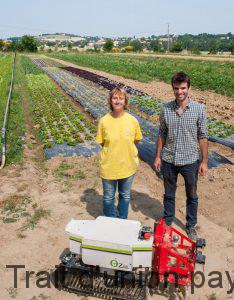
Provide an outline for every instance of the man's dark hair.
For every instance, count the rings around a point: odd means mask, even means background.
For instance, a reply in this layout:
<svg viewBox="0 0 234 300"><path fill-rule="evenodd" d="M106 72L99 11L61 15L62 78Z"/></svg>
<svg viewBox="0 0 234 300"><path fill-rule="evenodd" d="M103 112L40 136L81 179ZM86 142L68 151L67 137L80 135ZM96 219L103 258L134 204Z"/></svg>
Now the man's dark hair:
<svg viewBox="0 0 234 300"><path fill-rule="evenodd" d="M182 72L178 72L174 74L171 80L172 87L174 87L174 84L180 84L186 82L187 82L188 86L189 89L190 85L190 79L189 75L185 74L187 73Z"/></svg>

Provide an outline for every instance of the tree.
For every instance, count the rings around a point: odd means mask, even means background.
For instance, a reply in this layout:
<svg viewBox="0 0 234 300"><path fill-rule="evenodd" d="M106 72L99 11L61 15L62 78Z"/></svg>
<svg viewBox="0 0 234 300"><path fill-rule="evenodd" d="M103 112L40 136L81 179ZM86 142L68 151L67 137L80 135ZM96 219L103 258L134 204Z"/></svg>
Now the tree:
<svg viewBox="0 0 234 300"><path fill-rule="evenodd" d="M37 47L37 42L35 38L32 36L26 35L22 37L21 42L22 45L24 50L27 51L32 52L36 52L38 50Z"/></svg>
<svg viewBox="0 0 234 300"><path fill-rule="evenodd" d="M175 42L172 47L171 51L173 52L177 52L177 53L182 51L183 50L183 46L181 42L177 41L179 42Z"/></svg>
<svg viewBox="0 0 234 300"><path fill-rule="evenodd" d="M231 47L230 51L231 49L231 55L234 55L234 42L232 42Z"/></svg>
<svg viewBox="0 0 234 300"><path fill-rule="evenodd" d="M83 40L82 42L81 40L80 47L80 48L84 48L88 43L88 41L87 40Z"/></svg>
<svg viewBox="0 0 234 300"><path fill-rule="evenodd" d="M4 46L3 42L3 41L4 40L0 39L0 51L4 50L3 49L3 44Z"/></svg>
<svg viewBox="0 0 234 300"><path fill-rule="evenodd" d="M42 44L39 48L39 51L43 52L45 48L44 44L43 46Z"/></svg>
<svg viewBox="0 0 234 300"><path fill-rule="evenodd" d="M94 45L94 52L99 53L100 52L100 48L95 44Z"/></svg>
<svg viewBox="0 0 234 300"><path fill-rule="evenodd" d="M218 50L217 52L217 48L213 47L209 49L209 53L207 54L217 54Z"/></svg>
<svg viewBox="0 0 234 300"><path fill-rule="evenodd" d="M158 39L153 39L155 40L151 40L149 45L148 49L153 51L156 52L160 52L162 51L161 46Z"/></svg>
<svg viewBox="0 0 234 300"><path fill-rule="evenodd" d="M23 47L21 43L18 39L12 39L11 46L10 44L10 49L13 51L23 51Z"/></svg>
<svg viewBox="0 0 234 300"><path fill-rule="evenodd" d="M70 51L72 50L72 44L70 43L69 42L67 46L69 52Z"/></svg>
<svg viewBox="0 0 234 300"><path fill-rule="evenodd" d="M201 51L199 49L195 48L191 50L192 54L199 55L201 55Z"/></svg>
<svg viewBox="0 0 234 300"><path fill-rule="evenodd" d="M112 40L111 39L107 39L104 45L103 46L103 50L107 52L111 52L113 48L114 44Z"/></svg>

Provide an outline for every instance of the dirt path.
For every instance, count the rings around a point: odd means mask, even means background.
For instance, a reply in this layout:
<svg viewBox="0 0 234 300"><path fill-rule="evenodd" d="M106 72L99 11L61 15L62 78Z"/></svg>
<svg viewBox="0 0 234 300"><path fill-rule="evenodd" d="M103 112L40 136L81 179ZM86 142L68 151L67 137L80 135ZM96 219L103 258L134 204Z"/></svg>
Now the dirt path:
<svg viewBox="0 0 234 300"><path fill-rule="evenodd" d="M207 112L209 117L218 119L223 121L228 124L234 124L234 102L229 97L222 95L216 93L211 91L203 91L196 89L191 88L190 94L191 98L197 101L206 105ZM160 81L153 81L149 83L142 83L135 80L127 79L120 76L110 74L102 71L98 71L90 68L80 67L75 64L63 61L58 59L50 58L51 59L67 66L75 67L79 67L81 69L87 70L96 74L104 76L110 79L130 86L134 88L142 91L156 98L166 101L171 101L174 96L170 85L164 82Z"/></svg>
<svg viewBox="0 0 234 300"><path fill-rule="evenodd" d="M59 256L68 245L68 237L65 233L65 227L71 218L78 219L94 219L102 213L102 188L98 173L98 157L86 158L73 157L67 158L58 157L47 161L43 160L42 147L38 141L34 130L29 104L26 93L22 90L26 120L26 142L24 148L24 162L20 165L12 165L7 167L0 172L0 247L1 251L0 260L0 299L8 300L12 299L27 300L67 300L76 298L81 300L94 298L81 296L77 297L64 291L59 291L51 284L42 288L37 287L39 276L35 274L40 271L52 272L59 261ZM207 263L205 267L205 285L199 289L195 289L195 293L189 299L231 299L227 292L230 288L225 271L229 272L233 278L234 262L234 254L233 231L234 227L233 208L233 202L234 186L233 182L234 166L222 165L218 168L210 170L209 176L199 179L199 189L200 203L198 221L198 229L199 235L205 238L207 242L205 253L207 257ZM153 226L154 220L162 216L163 208L163 183L146 163L141 162L133 185L129 219L140 220L143 224ZM185 214L185 202L184 183L179 177L177 196L177 201L175 227L182 231L184 230ZM221 271L223 288L210 288L207 284L209 278L208 274L212 271ZM210 142L210 149L224 155L234 161L234 152L228 148ZM24 265L25 267L18 270L17 283L17 288L13 288L13 269L6 268L6 265ZM165 291L153 295L150 299L176 299L172 294ZM36 272L30 276L28 289L26 287L26 270ZM38 283L46 285L44 280Z"/></svg>
<svg viewBox="0 0 234 300"><path fill-rule="evenodd" d="M35 140L30 137L25 147L25 161L22 166L9 166L0 173L1 217L11 216L13 212L4 210L4 204L9 203L13 198L19 202L23 199L29 199L24 211L34 217L36 211L49 212L48 216L42 213L37 222L33 223L31 217L25 214L18 218L15 223L7 223L1 222L0 232L1 236L0 245L1 249L0 266L1 287L0 294L0 299L11 299L13 294L16 293L16 299L28 300L53 299L74 299L74 295L70 295L65 292L56 290L53 286L40 289L36 286L37 276L33 275L28 289L25 288L25 270L35 271L36 272L53 270L55 265L59 262L58 258L64 249L68 247L68 238L64 231L65 226L71 218L80 219L93 219L102 213L102 189L100 180L98 176L98 168L97 157L87 158L55 158L45 162L40 160L36 153L41 151L41 146L31 142ZM234 226L232 210L233 206L232 197L234 191L233 182L234 166L223 165L216 169L211 170L207 178L200 179L199 187L200 203L198 229L199 234L207 240L207 246L204 252L207 256L206 275L212 271L222 272L224 279L224 289L211 289L205 285L202 289L197 289L195 295L190 299L205 299L214 292L218 299L226 299L228 287L225 271L231 271L234 267L234 257L233 230ZM153 226L153 221L162 215L163 209L163 185L161 180L157 178L151 168L141 161L133 186L132 197L129 219L139 220L144 224ZM184 185L181 177L178 184L176 217L175 226L180 230L184 231L185 213L185 202ZM25 265L25 269L19 270L18 288L13 290L13 270L5 268L5 264L10 265L16 264ZM165 299L169 297L165 294L160 296L154 295L152 299ZM78 173L84 175L78 180L73 180L72 175ZM220 150L214 145L212 150ZM229 155L229 149L225 149ZM34 224L30 229L30 224Z"/></svg>

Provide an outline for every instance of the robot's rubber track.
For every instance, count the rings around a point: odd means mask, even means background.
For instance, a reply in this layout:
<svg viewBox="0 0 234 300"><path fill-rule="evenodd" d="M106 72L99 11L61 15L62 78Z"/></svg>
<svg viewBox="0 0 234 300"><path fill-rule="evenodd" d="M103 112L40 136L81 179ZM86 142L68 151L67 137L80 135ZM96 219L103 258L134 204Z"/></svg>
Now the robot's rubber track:
<svg viewBox="0 0 234 300"><path fill-rule="evenodd" d="M109 276L104 279L101 274L97 274L90 276L91 275L83 270L71 269L65 269L62 267L62 279L60 275L59 286L64 290L78 294L88 295L110 300L118 299L129 300L147 300L147 283L145 280L144 284L139 284L136 281L134 285L131 280L126 279L120 282L116 282L116 278Z"/></svg>

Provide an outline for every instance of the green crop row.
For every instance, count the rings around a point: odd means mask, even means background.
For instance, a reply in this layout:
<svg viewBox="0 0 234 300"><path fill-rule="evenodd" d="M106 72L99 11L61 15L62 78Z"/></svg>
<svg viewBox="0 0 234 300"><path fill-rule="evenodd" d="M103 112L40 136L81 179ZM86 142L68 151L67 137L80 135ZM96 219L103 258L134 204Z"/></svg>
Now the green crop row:
<svg viewBox="0 0 234 300"><path fill-rule="evenodd" d="M14 79L14 83L11 100L10 109L8 117L7 134L7 163L15 163L23 160L23 148L22 146L24 142L25 128L25 118L23 110L23 98L22 91L24 82L22 82L23 70L21 66L20 60L19 56L16 56L15 70Z"/></svg>
<svg viewBox="0 0 234 300"><path fill-rule="evenodd" d="M162 101L158 100L148 96L137 96L133 95L135 96L131 96L130 100L130 104L133 105L137 106L140 110L142 110L150 115L155 113L158 114L159 114L164 105Z"/></svg>
<svg viewBox="0 0 234 300"><path fill-rule="evenodd" d="M234 97L234 64L227 62L217 62L201 60L187 60L176 58L162 58L133 56L116 56L105 54L51 54L50 56L68 61L76 64L82 66L90 67L95 69L102 70L107 72L143 82L148 82L157 79L170 83L171 78L174 73L179 71L183 71L187 73L191 76L192 84L195 87L204 90L212 90L218 93Z"/></svg>
<svg viewBox="0 0 234 300"><path fill-rule="evenodd" d="M1 54L0 52L0 127L2 127L3 123L4 116L8 94L10 86L11 76L11 68L13 60L13 56L8 54Z"/></svg>
<svg viewBox="0 0 234 300"><path fill-rule="evenodd" d="M21 56L21 63L23 67L25 74L42 74L43 72L43 70L34 64L30 58L26 56Z"/></svg>
<svg viewBox="0 0 234 300"><path fill-rule="evenodd" d="M22 148L24 129L24 116L22 106L22 100L20 92L21 79L22 75L22 70L21 70L18 57L16 57L15 70L14 84L12 93L11 97L10 108L8 115L8 118L6 130L6 162L7 164L21 161L23 156L22 155L23 153ZM2 128L8 95L10 89L11 77L11 72L13 60L13 54L0 54L0 128ZM0 154L2 149L2 142L0 137Z"/></svg>
<svg viewBox="0 0 234 300"><path fill-rule="evenodd" d="M56 144L61 144L65 143L71 146L88 141L93 139L93 132L95 132L94 126L89 123L80 112L78 112L66 97L59 91L54 83L49 79L47 75L43 74L33 75L35 74L27 74L26 77L33 103L33 108L35 116L34 121L38 125L44 144L45 148L49 148Z"/></svg>
<svg viewBox="0 0 234 300"><path fill-rule="evenodd" d="M227 124L226 124L221 121L212 120L208 120L208 130L209 136L217 136L223 138L228 137L234 134L234 126Z"/></svg>

